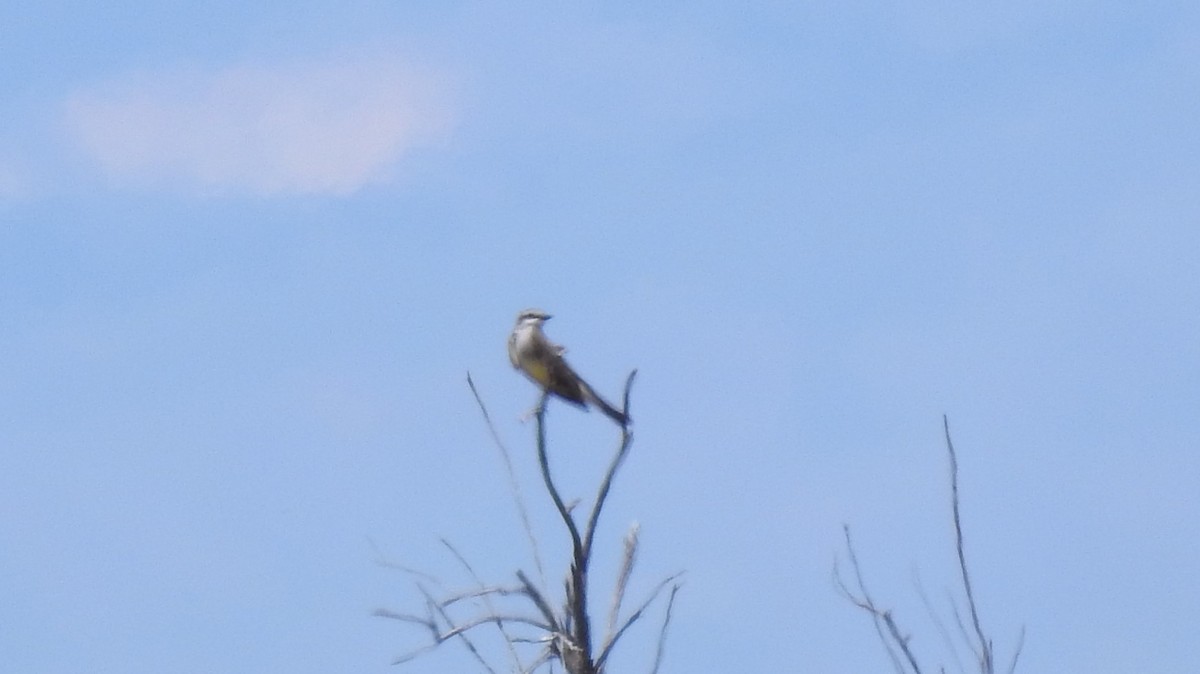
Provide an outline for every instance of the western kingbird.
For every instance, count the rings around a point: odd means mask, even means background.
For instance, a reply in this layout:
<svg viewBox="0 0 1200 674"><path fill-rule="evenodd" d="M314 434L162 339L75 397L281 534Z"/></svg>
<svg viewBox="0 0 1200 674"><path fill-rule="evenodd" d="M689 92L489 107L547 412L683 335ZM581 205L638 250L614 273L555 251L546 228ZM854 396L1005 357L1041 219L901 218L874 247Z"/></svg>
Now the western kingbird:
<svg viewBox="0 0 1200 674"><path fill-rule="evenodd" d="M513 367L520 370L532 381L548 392L585 409L594 404L605 414L623 427L629 423L628 416L604 400L583 380L575 373L562 356L566 348L550 341L543 332L541 325L552 316L539 310L527 308L518 315L513 331L508 340L508 353Z"/></svg>

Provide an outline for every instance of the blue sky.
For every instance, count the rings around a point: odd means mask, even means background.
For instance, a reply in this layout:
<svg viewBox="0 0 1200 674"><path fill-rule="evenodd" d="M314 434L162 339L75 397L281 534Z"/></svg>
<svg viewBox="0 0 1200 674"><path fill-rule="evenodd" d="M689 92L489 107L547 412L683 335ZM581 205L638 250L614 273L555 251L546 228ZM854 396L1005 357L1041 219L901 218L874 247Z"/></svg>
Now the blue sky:
<svg viewBox="0 0 1200 674"><path fill-rule="evenodd" d="M925 660L954 666L913 587L917 576L942 612L955 577L940 415L948 413L960 455L967 544L985 623L1003 656L1026 627L1020 671L1194 671L1200 512L1200 9L1189 3L1020 2L610 4L599 6L468 3L5 3L0 18L0 450L0 652L14 672L473 672L470 659L454 645L397 671L388 662L422 643L420 631L370 615L418 606L410 579L377 558L437 572L449 586L469 583L438 541L451 539L484 576L502 581L531 564L497 457L464 381L470 371L514 454L550 558L562 564L559 530L534 481L532 428L517 421L537 395L508 365L503 344L517 310L533 304L556 314L547 329L596 388L614 398L632 367L637 440L603 523L595 593L605 595L625 528L639 521L643 548L632 596L685 569L663 671L889 671L868 620L835 593L829 575L847 522L877 601L895 610ZM552 450L567 493L587 495L617 438L604 417L556 404L550 411ZM621 670L647 671L652 655L648 623L617 656Z"/></svg>

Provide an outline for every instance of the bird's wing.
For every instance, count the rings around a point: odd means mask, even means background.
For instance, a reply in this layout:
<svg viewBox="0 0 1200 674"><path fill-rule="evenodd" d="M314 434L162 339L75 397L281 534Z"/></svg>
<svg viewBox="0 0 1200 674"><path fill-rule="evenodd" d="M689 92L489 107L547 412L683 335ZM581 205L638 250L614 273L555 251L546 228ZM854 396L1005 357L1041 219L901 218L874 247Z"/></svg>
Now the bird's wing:
<svg viewBox="0 0 1200 674"><path fill-rule="evenodd" d="M519 368L520 364L517 351L517 336L515 332L510 335L508 342L508 354L511 363L514 368Z"/></svg>
<svg viewBox="0 0 1200 674"><path fill-rule="evenodd" d="M536 334L529 347L527 366L535 363L544 365L544 371L532 374L548 391L578 405L586 407L586 402L584 390L585 385L561 356L562 347L547 339L542 334Z"/></svg>
<svg viewBox="0 0 1200 674"><path fill-rule="evenodd" d="M587 407L587 399L585 395L586 385L571 368L562 357L555 354L547 359L548 371L546 386L547 390L565 399L582 407Z"/></svg>

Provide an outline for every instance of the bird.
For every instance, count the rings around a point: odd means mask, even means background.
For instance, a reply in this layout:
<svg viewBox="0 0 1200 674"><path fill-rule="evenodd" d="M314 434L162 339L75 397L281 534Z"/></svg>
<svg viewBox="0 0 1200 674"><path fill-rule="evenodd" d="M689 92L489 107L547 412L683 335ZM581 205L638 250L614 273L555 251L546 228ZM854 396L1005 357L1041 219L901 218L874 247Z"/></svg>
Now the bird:
<svg viewBox="0 0 1200 674"><path fill-rule="evenodd" d="M584 409L594 406L622 427L626 427L631 421L627 414L619 410L599 396L590 385L577 375L564 359L565 348L549 340L543 331L543 323L552 316L538 309L525 309L518 314L514 328L508 340L508 353L512 365L545 391Z"/></svg>

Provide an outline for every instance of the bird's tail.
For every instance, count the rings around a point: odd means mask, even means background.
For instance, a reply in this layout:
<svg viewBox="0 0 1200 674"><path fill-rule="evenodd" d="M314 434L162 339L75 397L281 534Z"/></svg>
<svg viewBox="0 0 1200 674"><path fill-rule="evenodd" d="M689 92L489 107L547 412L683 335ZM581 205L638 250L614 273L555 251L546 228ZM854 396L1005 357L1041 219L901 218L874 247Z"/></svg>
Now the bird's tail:
<svg viewBox="0 0 1200 674"><path fill-rule="evenodd" d="M629 416L606 401L589 386L585 382L582 387L584 395L588 402L598 407L601 411L615 422L624 428L631 422Z"/></svg>

